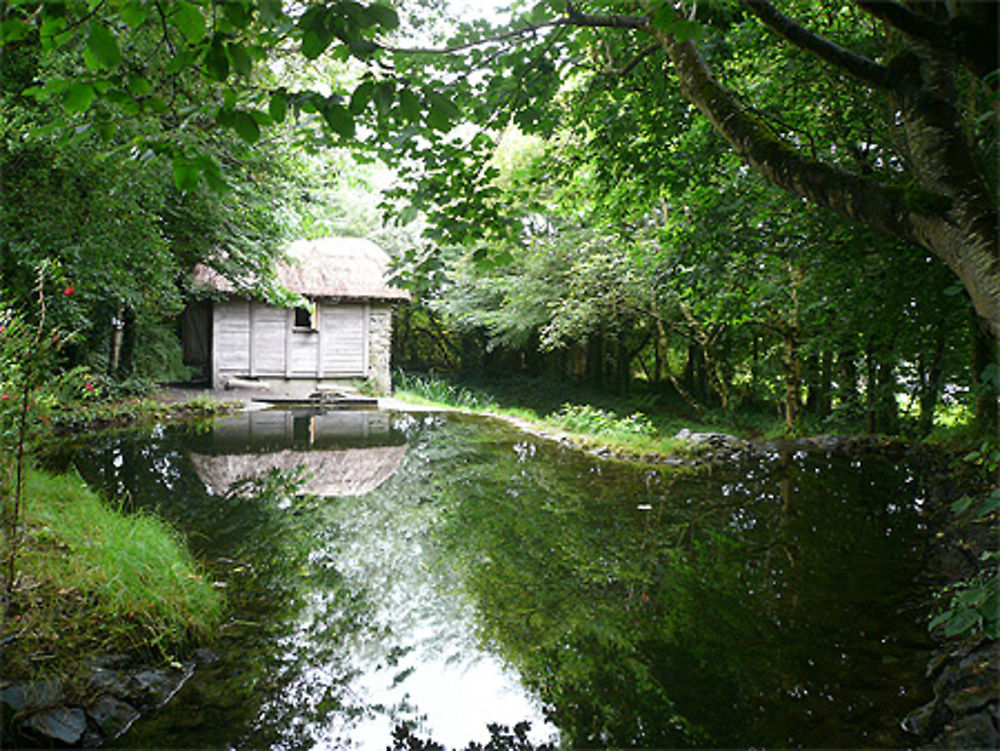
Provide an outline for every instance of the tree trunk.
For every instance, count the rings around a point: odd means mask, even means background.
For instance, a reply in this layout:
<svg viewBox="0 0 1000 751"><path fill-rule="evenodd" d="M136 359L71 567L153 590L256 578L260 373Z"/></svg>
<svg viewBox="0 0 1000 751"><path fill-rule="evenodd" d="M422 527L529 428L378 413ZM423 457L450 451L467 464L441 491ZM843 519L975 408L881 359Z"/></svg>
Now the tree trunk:
<svg viewBox="0 0 1000 751"><path fill-rule="evenodd" d="M941 387L943 375L942 363L945 344L942 332L936 341L934 350L929 363L921 368L923 372L920 375L920 393L919 397L920 411L918 422L918 431L921 436L929 435L933 427L933 418Z"/></svg>
<svg viewBox="0 0 1000 751"><path fill-rule="evenodd" d="M118 372L121 356L125 323L124 315L125 313L123 305L118 305L113 316L111 321L112 329L112 339L108 364L108 375L114 378Z"/></svg>
<svg viewBox="0 0 1000 751"><path fill-rule="evenodd" d="M839 373L838 382L838 398L842 410L852 417L859 415L860 397L858 389L858 369L855 351L843 349L838 354L838 369Z"/></svg>
<svg viewBox="0 0 1000 751"><path fill-rule="evenodd" d="M973 377L975 400L974 424L978 435L995 438L1000 432L1000 409L998 405L1000 372L993 370L992 377L988 376L990 367L994 369L1000 368L997 341L991 337L979 319L972 319L971 324L972 351L971 366Z"/></svg>
<svg viewBox="0 0 1000 751"><path fill-rule="evenodd" d="M785 391L785 422L787 431L794 435L798 429L799 421L802 409L801 392L801 362L798 352L799 346L798 327L789 325L782 328L783 351L782 364L784 373Z"/></svg>

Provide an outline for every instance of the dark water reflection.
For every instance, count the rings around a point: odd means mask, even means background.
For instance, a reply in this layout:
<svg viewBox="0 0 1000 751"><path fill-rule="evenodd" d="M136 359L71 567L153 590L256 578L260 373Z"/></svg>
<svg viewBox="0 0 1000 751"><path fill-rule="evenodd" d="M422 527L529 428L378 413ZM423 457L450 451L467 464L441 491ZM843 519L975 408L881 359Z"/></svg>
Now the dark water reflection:
<svg viewBox="0 0 1000 751"><path fill-rule="evenodd" d="M899 746L907 743L897 719L918 704L928 644L913 607L927 538L920 514L924 493L918 469L897 456L780 452L739 465L696 474L602 461L477 418L370 414L363 427L346 427L350 417L281 413L224 423L203 434L180 428L100 439L76 451L76 462L87 479L173 520L228 593L234 617L219 636L219 662L203 667L172 704L122 738L121 745L147 747L386 748L393 724L404 721L452 748L487 738L486 722L532 720L538 740L556 735L571 747ZM330 498L291 495L281 475L301 459L313 470L312 487ZM352 473L353 482L337 486L336 471ZM239 486L239 474L256 478Z"/></svg>

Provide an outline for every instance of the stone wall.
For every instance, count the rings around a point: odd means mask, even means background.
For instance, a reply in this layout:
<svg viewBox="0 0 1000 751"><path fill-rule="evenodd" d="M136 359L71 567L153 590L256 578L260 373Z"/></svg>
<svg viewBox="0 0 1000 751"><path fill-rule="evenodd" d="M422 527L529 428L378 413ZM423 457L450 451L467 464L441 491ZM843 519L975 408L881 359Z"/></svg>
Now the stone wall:
<svg viewBox="0 0 1000 751"><path fill-rule="evenodd" d="M391 352L392 318L391 305L373 302L370 309L369 327L368 364L368 378L375 392L380 395L387 395L391 393Z"/></svg>

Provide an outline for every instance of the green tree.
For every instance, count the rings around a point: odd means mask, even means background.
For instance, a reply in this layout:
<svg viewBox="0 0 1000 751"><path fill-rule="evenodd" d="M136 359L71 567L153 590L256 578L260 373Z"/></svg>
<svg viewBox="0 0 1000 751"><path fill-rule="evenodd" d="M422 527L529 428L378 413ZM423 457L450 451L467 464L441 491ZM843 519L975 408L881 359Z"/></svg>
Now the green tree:
<svg viewBox="0 0 1000 751"><path fill-rule="evenodd" d="M120 109L142 111L160 130L152 140L171 157L179 186L212 176L212 167L188 155L177 139L187 124L229 127L251 143L259 139L262 126L285 119L289 111L320 114L335 142L357 137L356 118L372 125L386 153L415 157L432 167L421 172L417 207L439 206L435 215L459 238L502 223L490 169L482 167L492 147L486 132L465 139L449 135L450 125L462 115L495 132L512 119L525 130L549 131L554 121L549 103L564 83L595 68L616 71L622 83L615 98L631 95L641 106L649 93L630 91L628 74L643 65L674 77L686 100L695 105L746 163L775 185L875 229L923 247L945 261L960 278L980 316L1000 335L1000 264L995 256L996 207L994 82L996 8L992 3L962 2L919 6L861 0L830 8L789 0L786 15L765 0L720 1L687 7L650 0L638 3L544 0L525 13L516 5L511 25L497 29L484 22L469 23L449 39L446 53L399 49L387 37L399 24L398 13L385 3L316 2L298 14L271 0L98 3L78 1L64 4L8 3L3 24L5 47L36 35L46 53L72 55L85 64L76 74L39 81L36 94L61 101L69 123L84 116L101 130ZM293 90L268 80L268 70L289 46L311 61L324 55L365 65L362 75L336 79L328 86ZM756 82L783 82L791 75L812 80L807 101L800 94L755 101ZM821 113L847 111L850 140L834 139L830 128L812 128ZM158 60L142 59L137 39L156 46Z"/></svg>

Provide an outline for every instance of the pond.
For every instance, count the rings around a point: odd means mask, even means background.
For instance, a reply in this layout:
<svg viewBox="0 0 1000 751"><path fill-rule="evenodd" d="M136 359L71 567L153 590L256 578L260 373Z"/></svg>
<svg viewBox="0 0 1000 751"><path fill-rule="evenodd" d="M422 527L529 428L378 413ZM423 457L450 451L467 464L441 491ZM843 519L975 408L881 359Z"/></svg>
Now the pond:
<svg viewBox="0 0 1000 751"><path fill-rule="evenodd" d="M219 659L201 667L172 702L117 741L130 747L386 749L400 723L452 749L489 740L488 723L531 722L530 738L575 747L906 746L898 719L927 699L922 677L930 647L916 602L927 594L921 575L929 541L922 512L926 492L917 462L891 452L842 453L780 446L737 463L698 470L606 460L525 434L499 421L461 415L287 410L250 413L220 420L209 430L178 426L91 438L72 455L84 478L137 509L154 509L175 524L227 595L232 613L212 647Z"/></svg>

